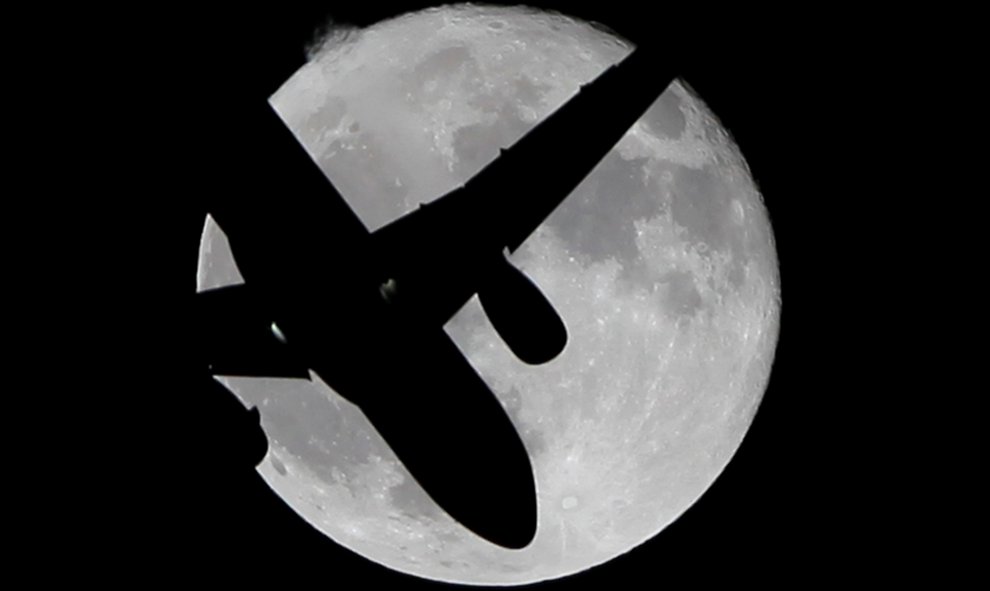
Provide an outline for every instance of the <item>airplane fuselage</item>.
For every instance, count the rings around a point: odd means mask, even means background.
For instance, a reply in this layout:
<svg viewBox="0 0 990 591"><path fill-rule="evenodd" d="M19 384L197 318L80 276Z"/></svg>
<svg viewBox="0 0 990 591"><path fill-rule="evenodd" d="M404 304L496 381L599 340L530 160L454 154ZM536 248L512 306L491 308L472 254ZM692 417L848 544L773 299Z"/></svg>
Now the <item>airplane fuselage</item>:
<svg viewBox="0 0 990 591"><path fill-rule="evenodd" d="M444 325L475 293L496 331L520 360L537 365L558 356L568 340L564 324L540 290L506 259L570 193L668 85L671 75L657 68L656 53L637 52L595 80L464 185L370 234L273 110L259 100L248 114L249 127L234 130L243 158L238 198L228 193L214 203L210 211L228 236L245 284L233 298L211 297L215 311L230 303L226 327L253 326L244 335L263 334L289 367L273 375L299 376L304 370L313 370L335 391L359 406L427 492L454 517L491 540L510 547L521 547L533 539L536 523L535 485L527 451L500 403L443 330ZM519 518L519 527L478 512L491 505ZM448 472L459 471L453 487Z"/></svg>

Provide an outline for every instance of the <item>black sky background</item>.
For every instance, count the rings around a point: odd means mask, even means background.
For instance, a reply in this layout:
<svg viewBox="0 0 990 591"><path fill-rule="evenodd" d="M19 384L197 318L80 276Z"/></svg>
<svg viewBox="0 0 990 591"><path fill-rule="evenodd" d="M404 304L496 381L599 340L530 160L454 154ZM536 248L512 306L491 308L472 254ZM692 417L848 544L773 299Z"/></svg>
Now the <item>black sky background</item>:
<svg viewBox="0 0 990 591"><path fill-rule="evenodd" d="M539 585L553 589L843 581L854 573L883 577L881 554L891 536L888 521L879 517L890 497L874 493L873 481L885 468L861 445L859 412L878 388L865 372L861 350L872 329L848 318L850 290L865 272L858 261L866 250L856 211L836 211L836 199L856 199L850 192L867 173L845 162L835 137L858 124L844 104L853 76L851 36L858 34L854 14L759 14L748 11L712 15L708 5L680 6L662 24L633 1L575 5L542 0L531 3L603 23L634 42L652 35L666 38L686 80L712 108L739 145L759 185L771 216L781 269L783 307L779 342L769 386L751 429L728 467L696 504L654 539L606 564L579 575ZM136 96L153 96L157 111L137 110L131 117L137 136L150 126L161 140L134 163L127 178L140 196L143 239L133 257L153 273L141 298L120 294L121 309L142 308L137 370L123 402L117 399L113 412L128 435L114 445L122 491L102 490L101 519L123 525L110 548L88 555L87 569L110 572L117 564L172 580L204 579L234 583L268 580L282 585L309 584L348 589L376 585L399 589L455 588L396 573L350 552L315 531L269 490L252 467L263 452L239 403L211 379L190 353L196 329L189 321L189 294L194 291L197 249L208 191L223 184L216 171L236 170L234 163L209 160L207 146L223 142L224 102L275 86L267 73L293 61L326 21L361 26L431 4L427 2L329 3L316 7L283 3L262 9L215 11L166 8L137 18L127 34L155 46L145 73L131 88ZM856 307L870 305L878 295L859 292Z"/></svg>

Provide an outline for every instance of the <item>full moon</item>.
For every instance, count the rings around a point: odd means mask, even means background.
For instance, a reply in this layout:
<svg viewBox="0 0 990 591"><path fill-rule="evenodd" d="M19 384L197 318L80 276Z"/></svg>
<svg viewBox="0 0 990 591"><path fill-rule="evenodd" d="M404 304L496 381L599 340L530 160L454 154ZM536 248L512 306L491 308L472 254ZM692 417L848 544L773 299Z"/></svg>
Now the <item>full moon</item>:
<svg viewBox="0 0 990 591"><path fill-rule="evenodd" d="M766 208L741 153L716 117L685 83L676 80L584 181L510 257L549 297L566 324L570 338L562 355L547 364L529 367L516 359L493 330L475 297L444 328L507 409L531 456L538 492L538 531L531 545L510 551L485 541L454 521L426 495L360 411L319 380L216 377L247 406L258 406L270 446L258 471L271 488L305 520L338 543L389 568L431 579L472 584L519 584L560 577L603 563L655 536L697 500L731 460L752 421L768 382L777 337L780 297L776 253ZM564 16L525 9L459 5L408 14L367 28L332 34L270 99L270 103L371 231L462 184L596 76L631 52L632 45L601 29ZM241 281L223 230L207 218L201 246L198 286L201 290Z"/></svg>

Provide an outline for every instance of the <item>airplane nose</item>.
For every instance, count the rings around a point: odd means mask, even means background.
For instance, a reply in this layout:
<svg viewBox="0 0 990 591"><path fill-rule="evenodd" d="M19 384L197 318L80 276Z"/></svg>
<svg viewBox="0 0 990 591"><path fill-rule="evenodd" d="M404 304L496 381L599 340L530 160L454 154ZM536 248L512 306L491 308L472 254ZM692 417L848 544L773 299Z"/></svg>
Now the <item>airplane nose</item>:
<svg viewBox="0 0 990 591"><path fill-rule="evenodd" d="M466 495L459 501L449 501L448 512L456 519L479 535L494 543L509 549L520 549L529 545L536 535L537 513L535 485L530 461L524 450L497 449L493 446L464 469L454 471L465 487Z"/></svg>
<svg viewBox="0 0 990 591"><path fill-rule="evenodd" d="M363 379L369 394L360 398L359 406L412 476L432 499L455 520L485 539L510 549L519 549L529 544L535 536L537 525L537 506L535 480L529 455L519 434L502 404L447 337L431 339L429 331L422 331L416 341L403 342L400 335L391 344L402 349L404 355L391 355L393 363L387 371L379 371Z"/></svg>
<svg viewBox="0 0 990 591"><path fill-rule="evenodd" d="M393 450L429 496L454 519L473 532L491 542L509 549L519 549L528 545L535 536L537 525L537 507L535 481L529 456L518 434L494 396L488 394L493 404L485 411L459 416L456 411L426 418L424 414L388 413L392 416L406 418L405 426L416 425L415 432L404 438L399 428L389 428L384 418L375 424L387 431Z"/></svg>

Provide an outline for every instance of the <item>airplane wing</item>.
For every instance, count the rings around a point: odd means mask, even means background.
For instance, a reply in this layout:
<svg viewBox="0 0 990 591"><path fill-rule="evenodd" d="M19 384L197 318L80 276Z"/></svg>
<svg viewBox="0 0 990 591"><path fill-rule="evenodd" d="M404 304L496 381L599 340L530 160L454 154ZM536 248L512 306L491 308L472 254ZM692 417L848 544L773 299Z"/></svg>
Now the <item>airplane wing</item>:
<svg viewBox="0 0 990 591"><path fill-rule="evenodd" d="M435 204L438 208L448 208L454 211L468 207L491 213L484 238L514 252L522 243L577 186L606 155L670 84L675 76L672 61L655 45L644 45L636 49L621 62L609 68L594 80L582 86L577 94L545 119L478 174L469 180L458 194L470 197L454 197ZM482 205L464 203L467 199L478 200Z"/></svg>
<svg viewBox="0 0 990 591"><path fill-rule="evenodd" d="M233 124L229 125L225 163L232 162L223 170L214 172L217 188L208 194L208 211L228 237L239 269L246 282L266 291L259 295L274 304L300 305L298 300L282 301L313 290L320 295L335 291L332 280L341 276L358 278L367 275L376 264L370 257L368 230L270 105L263 101L246 101L248 105L240 106Z"/></svg>
<svg viewBox="0 0 990 591"><path fill-rule="evenodd" d="M653 46L643 46L635 50L621 62L611 67L594 80L581 87L576 95L546 118L461 187L380 229L375 233L377 242L389 246L402 243L409 235L417 235L424 211L445 221L471 219L480 212L484 214L484 225L464 224L444 228L444 239L451 240L452 234L469 244L485 241L494 245L499 252L504 246L513 252L579 184L643 114L673 80L674 72L670 61Z"/></svg>
<svg viewBox="0 0 990 591"><path fill-rule="evenodd" d="M673 68L657 46L643 46L580 89L576 95L550 115L464 185L379 229L370 238L373 253L389 263L388 277L395 279L397 303L405 303L432 322L444 324L476 292L497 330L518 357L529 363L541 363L553 358L566 343L566 330L549 303L530 281L504 259L503 250L514 251L580 183L664 91L674 78Z"/></svg>

